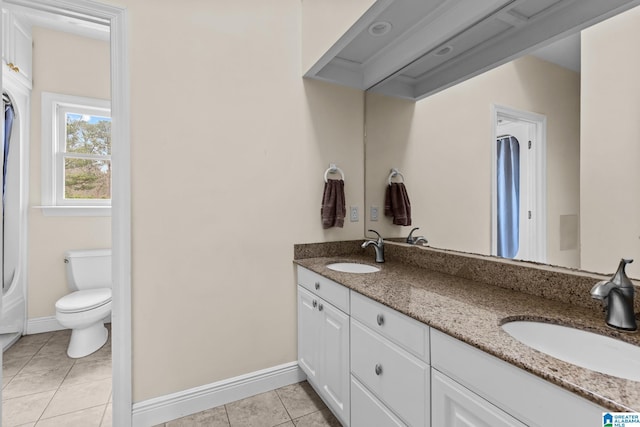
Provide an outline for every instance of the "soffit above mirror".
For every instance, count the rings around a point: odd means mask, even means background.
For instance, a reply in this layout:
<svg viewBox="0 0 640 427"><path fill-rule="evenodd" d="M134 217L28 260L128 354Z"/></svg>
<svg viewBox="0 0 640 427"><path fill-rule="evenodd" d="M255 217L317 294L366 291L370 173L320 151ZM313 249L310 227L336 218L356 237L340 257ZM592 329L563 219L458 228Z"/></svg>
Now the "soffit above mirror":
<svg viewBox="0 0 640 427"><path fill-rule="evenodd" d="M378 0L332 47L304 76L356 88L414 100L420 99L579 31L584 28L639 4L639 0L389 0Z"/></svg>

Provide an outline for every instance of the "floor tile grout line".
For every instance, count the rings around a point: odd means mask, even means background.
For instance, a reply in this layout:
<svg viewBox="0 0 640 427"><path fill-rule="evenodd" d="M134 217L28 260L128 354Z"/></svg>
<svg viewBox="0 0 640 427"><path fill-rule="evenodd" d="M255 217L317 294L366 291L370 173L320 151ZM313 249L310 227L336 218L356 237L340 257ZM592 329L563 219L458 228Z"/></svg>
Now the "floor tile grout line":
<svg viewBox="0 0 640 427"><path fill-rule="evenodd" d="M289 412L289 411L283 401L279 393L278 394L278 389L276 389L274 390L277 396L286 412L289 418L289 421L293 422L293 418Z"/></svg>
<svg viewBox="0 0 640 427"><path fill-rule="evenodd" d="M104 421L106 414L109 403L107 400L107 404L106 402L105 407L102 416L98 425L98 427L102 427L102 425Z"/></svg>
<svg viewBox="0 0 640 427"><path fill-rule="evenodd" d="M231 427L231 423L229 415L227 408L227 404L223 405L227 419L229 426Z"/></svg>

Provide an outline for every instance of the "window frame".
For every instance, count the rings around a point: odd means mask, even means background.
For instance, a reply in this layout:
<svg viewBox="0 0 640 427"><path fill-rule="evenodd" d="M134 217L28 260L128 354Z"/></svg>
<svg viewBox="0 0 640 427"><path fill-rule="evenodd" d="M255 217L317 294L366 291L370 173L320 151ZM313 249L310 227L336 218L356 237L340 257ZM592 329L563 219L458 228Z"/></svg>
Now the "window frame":
<svg viewBox="0 0 640 427"><path fill-rule="evenodd" d="M111 216L111 199L64 199L64 161L66 157L74 158L85 157L66 153L66 112L83 113L111 118L111 104L109 100L61 94L49 92L42 92L42 149L41 168L42 174L41 199L42 205L40 206L45 216ZM111 155L95 157L97 159L104 159L111 162Z"/></svg>

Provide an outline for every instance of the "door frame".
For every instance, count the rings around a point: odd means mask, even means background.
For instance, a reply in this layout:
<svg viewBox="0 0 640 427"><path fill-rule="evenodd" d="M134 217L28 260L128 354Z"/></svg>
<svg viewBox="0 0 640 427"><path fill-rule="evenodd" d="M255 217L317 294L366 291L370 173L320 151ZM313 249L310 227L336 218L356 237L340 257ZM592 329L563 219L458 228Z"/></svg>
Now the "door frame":
<svg viewBox="0 0 640 427"><path fill-rule="evenodd" d="M530 157L529 170L534 173L530 188L530 199L535 207L528 230L535 238L529 240L528 252L531 257L530 261L546 263L547 255L547 206L546 195L547 191L546 182L546 150L547 118L543 115L492 103L491 108L491 174L491 255L497 256L497 166L496 162L497 154L496 142L498 135L497 130L499 116L505 116L515 120L528 122L534 125L534 137L535 149Z"/></svg>
<svg viewBox="0 0 640 427"><path fill-rule="evenodd" d="M130 138L130 85L128 31L128 16L125 8L105 4L91 0L4 0L4 2L51 13L73 16L103 23L110 26L111 113L112 119L112 139L117 142L112 148L113 171L112 178L112 249L113 271L112 336L113 384L113 425L127 427L132 426L132 350L131 305L131 241Z"/></svg>

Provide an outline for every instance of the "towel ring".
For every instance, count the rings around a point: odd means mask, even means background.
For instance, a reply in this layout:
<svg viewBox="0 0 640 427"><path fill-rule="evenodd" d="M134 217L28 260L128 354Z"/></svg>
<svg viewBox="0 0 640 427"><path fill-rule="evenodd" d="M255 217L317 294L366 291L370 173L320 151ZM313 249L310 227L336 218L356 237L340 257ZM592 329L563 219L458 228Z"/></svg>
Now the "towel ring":
<svg viewBox="0 0 640 427"><path fill-rule="evenodd" d="M328 174L330 173L334 174L335 173L340 173L341 177L342 177L343 182L345 178L344 172L338 167L334 164L330 164L328 169L325 171L324 176L324 180L326 184L328 181Z"/></svg>
<svg viewBox="0 0 640 427"><path fill-rule="evenodd" d="M397 176L398 175L402 178L402 182L406 181L405 180L403 174L396 168L392 168L388 178L388 184L391 185L392 181L391 183L392 178Z"/></svg>

